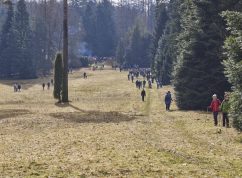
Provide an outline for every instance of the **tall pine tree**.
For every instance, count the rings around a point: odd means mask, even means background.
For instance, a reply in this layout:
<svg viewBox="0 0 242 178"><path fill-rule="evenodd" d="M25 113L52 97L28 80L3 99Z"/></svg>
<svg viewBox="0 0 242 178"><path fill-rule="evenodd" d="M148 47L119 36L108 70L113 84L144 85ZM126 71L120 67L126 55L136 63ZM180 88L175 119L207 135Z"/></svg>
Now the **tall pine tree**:
<svg viewBox="0 0 242 178"><path fill-rule="evenodd" d="M224 63L226 67L226 73L228 77L230 82L233 86L233 91L230 97L231 108L230 113L233 119L233 124L238 130L242 131L242 45L241 41L242 37L242 13L240 12L230 12L228 11L223 13L223 15L227 22L229 31L230 31L230 35L227 39L225 43L225 47L226 53L227 58Z"/></svg>
<svg viewBox="0 0 242 178"><path fill-rule="evenodd" d="M168 18L163 34L159 40L158 46L154 60L154 71L157 78L161 81L163 85L166 85L171 83L173 67L177 59L177 37L179 34L181 30L180 23L180 7L183 1L179 0L171 0L167 6L167 10Z"/></svg>
<svg viewBox="0 0 242 178"><path fill-rule="evenodd" d="M14 30L16 39L17 51L17 60L16 64L19 66L17 70L18 70L19 76L21 78L35 78L36 76L36 66L35 61L33 57L32 44L32 32L30 28L29 19L29 14L28 14L26 5L25 0L19 0L17 4L16 13L15 12Z"/></svg>
<svg viewBox="0 0 242 178"><path fill-rule="evenodd" d="M14 70L15 72L16 66L13 64L15 63L16 55L15 37L13 28L14 18L14 12L12 3L9 3L8 5L8 9L7 16L6 20L2 28L0 46L0 77L5 78L11 78L15 74Z"/></svg>
<svg viewBox="0 0 242 178"><path fill-rule="evenodd" d="M122 39L119 43L117 50L116 57L118 62L122 65L128 66L130 67L138 65L139 67L143 67L146 68L150 67L151 60L150 59L150 47L152 43L152 35L144 29L140 22L137 22L133 28L127 33L125 38Z"/></svg>
<svg viewBox="0 0 242 178"><path fill-rule="evenodd" d="M96 15L96 11L97 7L96 8L96 3L95 3L91 1L87 4L82 20L83 18L83 23L85 30L85 41L87 44L88 49L92 51L93 52L95 52L97 44L96 35L97 28L96 25L97 19Z"/></svg>
<svg viewBox="0 0 242 178"><path fill-rule="evenodd" d="M102 2L98 4L97 11L97 15L96 34L96 41L97 39L96 45L97 43L96 50L96 55L102 57L114 56L116 47L116 35L115 24L113 18L113 7L109 0L103 0Z"/></svg>
<svg viewBox="0 0 242 178"><path fill-rule="evenodd" d="M158 44L160 39L164 33L164 32L168 18L167 11L167 3L164 3L159 0L156 0L156 18L155 23L156 21L155 30L153 36L153 42L151 48L151 53L150 55L152 63L151 62L151 67L154 73L156 72L156 64L155 66L156 61L155 57L158 49Z"/></svg>
<svg viewBox="0 0 242 178"><path fill-rule="evenodd" d="M182 5L183 11L181 24L182 26L182 32L180 35L178 62L176 67L174 83L175 87L177 102L179 108L187 110L194 109L204 109L208 105L212 95L215 93L222 97L225 91L229 90L230 87L224 75L224 68L221 63L222 61L222 47L224 38L222 35L219 12L219 1L211 1L203 0L199 1L193 0L185 0Z"/></svg>

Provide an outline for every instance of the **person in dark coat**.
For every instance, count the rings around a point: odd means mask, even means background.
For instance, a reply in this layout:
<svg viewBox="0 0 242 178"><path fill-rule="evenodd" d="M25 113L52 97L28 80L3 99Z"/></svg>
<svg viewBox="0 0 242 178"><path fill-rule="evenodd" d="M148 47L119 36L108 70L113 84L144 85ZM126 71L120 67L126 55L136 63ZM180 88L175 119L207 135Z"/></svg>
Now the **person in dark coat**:
<svg viewBox="0 0 242 178"><path fill-rule="evenodd" d="M138 88L139 82L137 79L135 83L136 87L137 88Z"/></svg>
<svg viewBox="0 0 242 178"><path fill-rule="evenodd" d="M132 73L131 78L133 84L134 81L134 75Z"/></svg>
<svg viewBox="0 0 242 178"><path fill-rule="evenodd" d="M50 82L48 82L47 84L47 88L49 91L50 87Z"/></svg>
<svg viewBox="0 0 242 178"><path fill-rule="evenodd" d="M43 83L42 85L43 91L45 88L45 83Z"/></svg>
<svg viewBox="0 0 242 178"><path fill-rule="evenodd" d="M140 80L138 83L138 87L140 90L142 86L142 82Z"/></svg>
<svg viewBox="0 0 242 178"><path fill-rule="evenodd" d="M171 92L169 91L168 91L165 97L165 99L166 111L170 111L170 107L172 100Z"/></svg>
<svg viewBox="0 0 242 178"><path fill-rule="evenodd" d="M143 88L145 88L146 82L146 80L143 80Z"/></svg>
<svg viewBox="0 0 242 178"><path fill-rule="evenodd" d="M83 75L84 79L87 79L87 73L85 71Z"/></svg>
<svg viewBox="0 0 242 178"><path fill-rule="evenodd" d="M20 86L22 85L18 84L18 91L20 92L22 87Z"/></svg>
<svg viewBox="0 0 242 178"><path fill-rule="evenodd" d="M142 101L144 102L145 100L146 95L146 91L143 89L141 92Z"/></svg>

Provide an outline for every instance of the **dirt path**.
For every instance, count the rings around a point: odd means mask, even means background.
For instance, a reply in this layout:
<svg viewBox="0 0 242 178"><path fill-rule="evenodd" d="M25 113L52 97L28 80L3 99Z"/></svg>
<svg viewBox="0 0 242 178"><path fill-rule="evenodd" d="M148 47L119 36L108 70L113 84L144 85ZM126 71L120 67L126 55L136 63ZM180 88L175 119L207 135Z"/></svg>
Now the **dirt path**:
<svg viewBox="0 0 242 178"><path fill-rule="evenodd" d="M239 134L232 129L222 129L221 135L212 125L211 116L201 112L179 112L173 103L173 112L166 112L163 103L165 92L172 89L168 87L160 89L146 89L147 93L146 102L141 103L140 92L131 82L127 81L127 74L114 71L86 71L89 75L88 80L81 79L83 70L70 75L70 98L72 102L68 105L55 105L52 96L52 91L41 91L41 83L49 79L45 78L31 81L22 81L27 85L21 93L13 93L11 89L11 81L5 81L0 86L0 177L120 177L160 177L164 176L179 177L242 177L242 146Z"/></svg>

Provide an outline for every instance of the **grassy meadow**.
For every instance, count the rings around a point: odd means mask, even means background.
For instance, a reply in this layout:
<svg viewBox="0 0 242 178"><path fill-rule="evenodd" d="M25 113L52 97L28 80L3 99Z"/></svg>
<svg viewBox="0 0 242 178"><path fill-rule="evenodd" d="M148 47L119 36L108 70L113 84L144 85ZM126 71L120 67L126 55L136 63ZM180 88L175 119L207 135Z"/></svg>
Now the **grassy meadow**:
<svg viewBox="0 0 242 178"><path fill-rule="evenodd" d="M173 102L172 112L166 112L163 100L167 90L172 90L171 86L160 89L146 89L147 93L146 101L141 103L140 91L127 78L127 73L112 70L94 71L83 69L75 72L69 76L70 104L57 104L52 95L53 88L43 91L41 84L49 82L51 78L40 78L35 80L13 81L0 81L0 177L48 177L52 178L117 177L130 177L134 178L149 177L242 177L242 136L232 128L227 129L223 128L221 132L213 126L212 115L202 112L189 112L179 111ZM13 82L20 82L23 86L23 92L13 93ZM82 75L85 70L88 75L88 80L83 79Z"/></svg>

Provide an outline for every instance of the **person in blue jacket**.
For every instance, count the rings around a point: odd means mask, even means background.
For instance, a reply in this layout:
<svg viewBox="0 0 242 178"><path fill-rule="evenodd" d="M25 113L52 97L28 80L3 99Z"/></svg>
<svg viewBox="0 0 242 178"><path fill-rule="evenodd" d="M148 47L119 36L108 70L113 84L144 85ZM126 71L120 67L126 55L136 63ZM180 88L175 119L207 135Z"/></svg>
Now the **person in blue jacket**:
<svg viewBox="0 0 242 178"><path fill-rule="evenodd" d="M169 91L168 91L165 96L165 99L166 111L170 111L170 108L172 100L171 92Z"/></svg>

